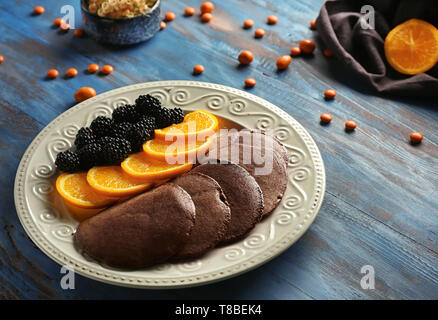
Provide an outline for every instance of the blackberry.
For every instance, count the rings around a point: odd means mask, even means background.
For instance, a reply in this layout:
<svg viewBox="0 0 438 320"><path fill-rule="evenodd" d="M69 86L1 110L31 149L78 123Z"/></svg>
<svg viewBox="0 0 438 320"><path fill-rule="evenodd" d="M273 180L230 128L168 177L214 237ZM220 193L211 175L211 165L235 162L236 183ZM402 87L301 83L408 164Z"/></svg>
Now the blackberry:
<svg viewBox="0 0 438 320"><path fill-rule="evenodd" d="M88 144L92 143L96 141L96 138L91 129L87 127L80 128L76 136L74 143L75 144L77 149L79 149Z"/></svg>
<svg viewBox="0 0 438 320"><path fill-rule="evenodd" d="M141 151L143 143L153 138L154 138L155 120L154 118L146 117L143 120L133 125L129 135L128 134L128 139L131 144L132 151L135 152Z"/></svg>
<svg viewBox="0 0 438 320"><path fill-rule="evenodd" d="M79 156L75 153L71 151L67 150L68 151L61 152L57 155L55 163L56 167L60 170L66 172L72 172L80 170L80 161Z"/></svg>
<svg viewBox="0 0 438 320"><path fill-rule="evenodd" d="M113 120L107 117L103 116L98 116L97 118L93 120L90 126L90 128L96 136L100 137L109 136L111 133L113 124Z"/></svg>
<svg viewBox="0 0 438 320"><path fill-rule="evenodd" d="M165 108L163 108L155 114L156 126L159 129L167 127L173 124L181 123L184 119L184 115L182 109L178 108L171 109Z"/></svg>
<svg viewBox="0 0 438 320"><path fill-rule="evenodd" d="M102 147L104 161L106 165L119 165L132 151L129 141L119 138L113 138L105 137L110 139L104 139L105 143Z"/></svg>
<svg viewBox="0 0 438 320"><path fill-rule="evenodd" d="M86 170L87 170L96 165L100 165L104 163L102 148L101 144L99 143L92 143L86 145L77 151L80 161L80 165L81 169Z"/></svg>
<svg viewBox="0 0 438 320"><path fill-rule="evenodd" d="M154 97L149 94L145 95L141 95L135 100L136 108L137 112L143 115L152 116L154 116L156 112L157 112L162 109L161 103L158 99Z"/></svg>
<svg viewBox="0 0 438 320"><path fill-rule="evenodd" d="M132 124L128 122L121 122L123 123L119 123L113 126L111 137L127 139L128 135L129 136L131 129L132 131L133 124Z"/></svg>
<svg viewBox="0 0 438 320"><path fill-rule="evenodd" d="M134 123L138 121L140 117L140 115L137 111L135 105L132 105L126 104L115 109L112 114L112 117L115 123L119 123L126 122Z"/></svg>

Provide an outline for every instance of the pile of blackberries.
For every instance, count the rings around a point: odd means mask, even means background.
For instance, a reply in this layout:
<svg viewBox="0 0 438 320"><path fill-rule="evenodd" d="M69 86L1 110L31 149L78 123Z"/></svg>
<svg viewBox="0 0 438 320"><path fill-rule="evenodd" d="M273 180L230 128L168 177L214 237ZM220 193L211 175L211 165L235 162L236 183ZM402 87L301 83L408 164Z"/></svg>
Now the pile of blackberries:
<svg viewBox="0 0 438 320"><path fill-rule="evenodd" d="M112 118L100 116L93 120L89 127L83 127L78 132L74 143L76 147L76 152L68 150L58 154L55 163L58 169L64 171L73 172L83 170L87 170L94 166L107 165L119 165L129 154L141 151L143 143L154 137L154 130L164 128L174 124L181 123L184 119L184 115L182 109L178 108L169 109L162 106L159 100L148 94L139 96L136 100L134 105L127 104L116 108L112 114Z"/></svg>

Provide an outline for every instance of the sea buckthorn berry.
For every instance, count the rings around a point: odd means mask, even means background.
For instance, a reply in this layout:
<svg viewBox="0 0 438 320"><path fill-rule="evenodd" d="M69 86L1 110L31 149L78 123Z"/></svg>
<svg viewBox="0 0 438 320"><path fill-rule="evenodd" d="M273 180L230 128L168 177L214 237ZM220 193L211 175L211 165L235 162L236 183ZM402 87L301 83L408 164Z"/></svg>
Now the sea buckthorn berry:
<svg viewBox="0 0 438 320"><path fill-rule="evenodd" d="M271 25L276 24L278 21L278 17L274 15L269 15L267 19L267 23Z"/></svg>
<svg viewBox="0 0 438 320"><path fill-rule="evenodd" d="M54 78L58 77L59 73L58 70L54 69L50 69L47 73L47 77L51 79L56 79Z"/></svg>
<svg viewBox="0 0 438 320"><path fill-rule="evenodd" d="M327 124L331 122L332 118L332 116L331 115L327 113L324 113L320 115L320 119L322 123Z"/></svg>
<svg viewBox="0 0 438 320"><path fill-rule="evenodd" d="M99 70L99 66L96 64L91 64L87 67L87 71L90 73L94 73L98 71Z"/></svg>
<svg viewBox="0 0 438 320"><path fill-rule="evenodd" d="M75 92L74 97L77 102L81 102L86 100L94 96L96 96L96 92L94 88L88 87L82 87Z"/></svg>
<svg viewBox="0 0 438 320"><path fill-rule="evenodd" d="M4 58L1 54L0 56L0 64L3 63L4 59Z"/></svg>
<svg viewBox="0 0 438 320"><path fill-rule="evenodd" d="M33 11L35 13L33 14L39 15L44 13L45 12L45 8L42 6L36 6Z"/></svg>
<svg viewBox="0 0 438 320"><path fill-rule="evenodd" d="M202 65L196 65L193 69L193 73L196 75L198 75L204 72L205 70L204 66Z"/></svg>
<svg viewBox="0 0 438 320"><path fill-rule="evenodd" d="M414 132L410 134L410 140L412 144L417 144L421 142L423 138L423 135L419 132Z"/></svg>
<svg viewBox="0 0 438 320"><path fill-rule="evenodd" d="M324 97L327 99L334 99L334 98L336 95L336 91L333 89L329 89L324 92Z"/></svg>
<svg viewBox="0 0 438 320"><path fill-rule="evenodd" d="M289 65L291 63L292 59L289 55L285 55L279 58L278 59L276 63L277 67L278 70L282 70L286 69Z"/></svg>
<svg viewBox="0 0 438 320"><path fill-rule="evenodd" d="M316 20L314 19L315 20L311 20L310 23L310 29L314 30L315 28L316 30Z"/></svg>
<svg viewBox="0 0 438 320"><path fill-rule="evenodd" d="M161 21L160 28L160 30L162 30L166 28L167 24L163 21Z"/></svg>
<svg viewBox="0 0 438 320"><path fill-rule="evenodd" d="M265 30L260 28L256 29L254 34L255 38L262 38L265 34Z"/></svg>
<svg viewBox="0 0 438 320"><path fill-rule="evenodd" d="M209 1L208 1L201 3L200 9L201 13L211 13L214 9L215 8L213 3Z"/></svg>
<svg viewBox="0 0 438 320"><path fill-rule="evenodd" d="M350 120L345 122L345 129L348 131L353 131L357 126L356 122L352 120Z"/></svg>
<svg viewBox="0 0 438 320"><path fill-rule="evenodd" d="M307 39L305 39L300 41L299 46L302 52L306 54L310 54L314 51L316 46L314 41Z"/></svg>
<svg viewBox="0 0 438 320"><path fill-rule="evenodd" d="M85 33L85 30L81 28L77 29L75 29L74 34L75 37L83 37Z"/></svg>
<svg viewBox="0 0 438 320"><path fill-rule="evenodd" d="M248 78L246 79L245 80L245 85L247 88L251 88L255 86L256 84L256 80L253 78Z"/></svg>
<svg viewBox="0 0 438 320"><path fill-rule="evenodd" d="M193 16L195 13L195 8L191 7L187 7L184 12L185 12L185 15L188 16Z"/></svg>
<svg viewBox="0 0 438 320"><path fill-rule="evenodd" d="M253 61L254 57L253 53L251 51L245 50L240 53L238 57L238 61L243 65L247 65L251 63Z"/></svg>
<svg viewBox="0 0 438 320"><path fill-rule="evenodd" d="M294 56L299 56L301 53L301 49L298 47L292 47L291 50L291 55Z"/></svg>
<svg viewBox="0 0 438 320"><path fill-rule="evenodd" d="M324 53L324 56L328 57L332 57L333 55L332 51L328 49L325 49L323 53Z"/></svg>
<svg viewBox="0 0 438 320"><path fill-rule="evenodd" d="M168 21L172 21L174 20L176 16L175 13L171 12L167 12L165 15L165 21L170 22Z"/></svg>
<svg viewBox="0 0 438 320"><path fill-rule="evenodd" d="M114 68L110 65L104 65L101 70L101 73L105 75L107 75L113 72Z"/></svg>
<svg viewBox="0 0 438 320"><path fill-rule="evenodd" d="M54 20L53 23L55 26L59 27L61 24L62 23L64 22L62 18L58 18Z"/></svg>
<svg viewBox="0 0 438 320"><path fill-rule="evenodd" d="M201 20L204 22L208 22L212 20L213 16L211 13L203 13L201 17Z"/></svg>
<svg viewBox="0 0 438 320"><path fill-rule="evenodd" d="M71 26L67 23L63 21L62 21L59 27L61 31L66 32L68 32L71 28Z"/></svg>
<svg viewBox="0 0 438 320"><path fill-rule="evenodd" d="M243 26L246 29L252 28L254 25L254 21L251 19L246 19L245 21L244 19Z"/></svg>
<svg viewBox="0 0 438 320"><path fill-rule="evenodd" d="M74 68L70 68L66 70L66 75L69 77L74 77L78 75L78 70Z"/></svg>

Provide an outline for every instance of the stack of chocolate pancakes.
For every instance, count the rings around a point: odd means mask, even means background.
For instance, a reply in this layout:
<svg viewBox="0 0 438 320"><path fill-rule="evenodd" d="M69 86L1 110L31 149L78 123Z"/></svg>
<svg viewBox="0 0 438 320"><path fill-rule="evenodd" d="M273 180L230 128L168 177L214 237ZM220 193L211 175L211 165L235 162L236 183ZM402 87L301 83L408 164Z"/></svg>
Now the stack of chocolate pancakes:
<svg viewBox="0 0 438 320"><path fill-rule="evenodd" d="M259 131L242 130L222 135L216 142L205 159L191 171L163 185L107 209L95 216L80 223L75 235L75 243L79 251L103 264L118 268L137 269L168 261L177 261L199 257L216 246L230 243L240 239L250 232L259 221L271 213L278 205L286 190L287 178L286 168L287 153L284 147L278 140Z"/></svg>

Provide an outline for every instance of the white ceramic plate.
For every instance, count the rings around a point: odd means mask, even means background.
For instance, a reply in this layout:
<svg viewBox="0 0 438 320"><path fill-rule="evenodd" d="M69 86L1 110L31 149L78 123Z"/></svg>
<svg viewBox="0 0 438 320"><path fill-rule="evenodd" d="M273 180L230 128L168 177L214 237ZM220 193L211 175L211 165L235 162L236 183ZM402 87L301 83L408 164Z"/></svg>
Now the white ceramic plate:
<svg viewBox="0 0 438 320"><path fill-rule="evenodd" d="M238 275L262 264L273 258L292 245L309 227L315 218L322 202L325 189L325 174L323 162L316 144L304 128L288 114L270 103L249 93L220 85L200 82L180 81L165 81L139 84L125 87L107 92L79 104L63 113L49 124L33 141L23 156L16 175L15 186L15 202L19 218L26 232L37 246L52 259L62 265L73 267L76 272L90 278L117 285L146 288L173 288L205 284ZM54 165L54 160L58 152L66 150L72 146L77 130L81 127L89 124L97 115L111 115L112 110L121 104L132 103L141 94L149 93L160 99L164 105L181 107L186 110L204 109L244 127L271 130L276 137L285 144L289 153L288 173L289 181L285 195L274 213L260 223L256 227L245 239L228 246L214 249L201 258L187 263L165 264L138 271L127 271L107 268L84 258L73 246L72 237L77 225L62 205L54 187L54 181L59 173Z"/></svg>

